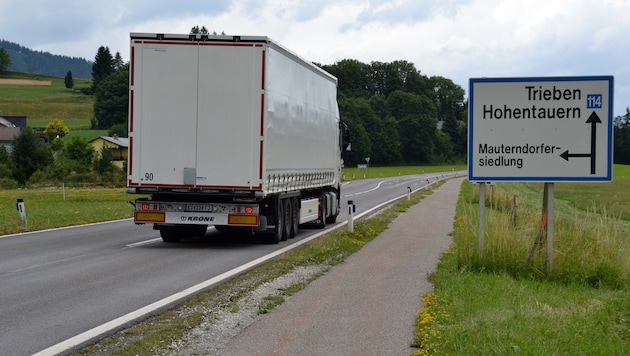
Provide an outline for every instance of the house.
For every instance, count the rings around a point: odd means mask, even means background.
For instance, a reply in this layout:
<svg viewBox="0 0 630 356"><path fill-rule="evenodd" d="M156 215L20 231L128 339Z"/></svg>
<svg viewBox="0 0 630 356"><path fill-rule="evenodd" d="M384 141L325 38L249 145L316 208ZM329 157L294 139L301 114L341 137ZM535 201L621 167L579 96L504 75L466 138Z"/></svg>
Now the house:
<svg viewBox="0 0 630 356"><path fill-rule="evenodd" d="M100 154L103 148L110 148L113 154L113 158L112 165L113 165L122 170L126 169L126 165L128 154L129 139L121 137L115 135L111 137L107 136L101 136L90 141L88 143Z"/></svg>
<svg viewBox="0 0 630 356"><path fill-rule="evenodd" d="M7 151L12 151L13 147L12 145L15 137L19 135L22 129L26 128L26 116L4 116L0 111L0 146L4 146L9 150Z"/></svg>

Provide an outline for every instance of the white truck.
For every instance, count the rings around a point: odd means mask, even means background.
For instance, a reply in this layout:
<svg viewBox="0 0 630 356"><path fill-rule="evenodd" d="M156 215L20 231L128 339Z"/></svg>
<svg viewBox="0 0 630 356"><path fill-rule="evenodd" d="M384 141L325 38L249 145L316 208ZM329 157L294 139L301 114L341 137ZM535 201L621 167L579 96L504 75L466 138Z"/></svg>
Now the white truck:
<svg viewBox="0 0 630 356"><path fill-rule="evenodd" d="M135 224L151 223L165 242L176 242L181 239L204 235L209 224L221 231L243 230L264 234L268 242L275 243L295 236L299 227L305 224L323 228L326 224L335 222L340 210L341 149L348 129L340 120L337 102L337 78L264 36L238 36L190 34L131 33L128 182L128 193L145 195L135 200Z"/></svg>

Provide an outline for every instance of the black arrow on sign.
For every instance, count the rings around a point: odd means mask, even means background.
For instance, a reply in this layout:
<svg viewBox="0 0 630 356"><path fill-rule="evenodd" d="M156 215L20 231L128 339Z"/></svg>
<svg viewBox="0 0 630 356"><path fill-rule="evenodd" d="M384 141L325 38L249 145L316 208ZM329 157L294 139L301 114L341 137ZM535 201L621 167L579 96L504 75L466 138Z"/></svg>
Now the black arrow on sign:
<svg viewBox="0 0 630 356"><path fill-rule="evenodd" d="M591 153L587 154L583 153L571 153L570 154L568 150L559 155L563 158L568 161L570 157L591 157L591 174L595 174L596 160L596 125L602 122L594 110L585 123L591 123Z"/></svg>

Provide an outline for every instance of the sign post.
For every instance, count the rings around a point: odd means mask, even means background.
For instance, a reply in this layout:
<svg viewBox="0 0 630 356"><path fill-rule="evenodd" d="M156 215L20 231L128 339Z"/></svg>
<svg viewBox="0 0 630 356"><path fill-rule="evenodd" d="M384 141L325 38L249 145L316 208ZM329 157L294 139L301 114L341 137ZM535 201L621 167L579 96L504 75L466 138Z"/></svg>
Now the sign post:
<svg viewBox="0 0 630 356"><path fill-rule="evenodd" d="M613 76L585 76L581 77L486 78L471 78L469 85L468 179L473 182L501 181L524 182L545 182L550 193L546 203L549 207L547 240L553 240L553 182L571 181L580 182L612 182L613 90ZM548 241L547 268L551 271L553 241Z"/></svg>

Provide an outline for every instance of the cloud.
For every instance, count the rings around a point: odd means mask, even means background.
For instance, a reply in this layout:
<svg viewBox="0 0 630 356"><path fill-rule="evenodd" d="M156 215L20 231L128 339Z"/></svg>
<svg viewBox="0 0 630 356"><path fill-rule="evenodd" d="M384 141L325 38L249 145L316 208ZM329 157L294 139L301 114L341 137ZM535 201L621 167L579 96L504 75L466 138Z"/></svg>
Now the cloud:
<svg viewBox="0 0 630 356"><path fill-rule="evenodd" d="M7 14L0 23L0 37L33 49L59 54L93 59L100 46L109 46L111 53L120 52L124 59L129 59L129 32L188 33L191 27L198 25L219 33L268 36L305 58L323 64L331 64L343 59L356 59L363 62L405 60L413 63L423 74L445 76L466 89L468 78L484 76L615 75L615 114L622 115L630 104L630 66L626 65L630 50L626 44L630 26L630 1L622 0L467 0L325 0L319 1L293 0L184 0L177 2L166 0L107 1L59 0L54 2L31 0L3 0L0 4L0 13Z"/></svg>

